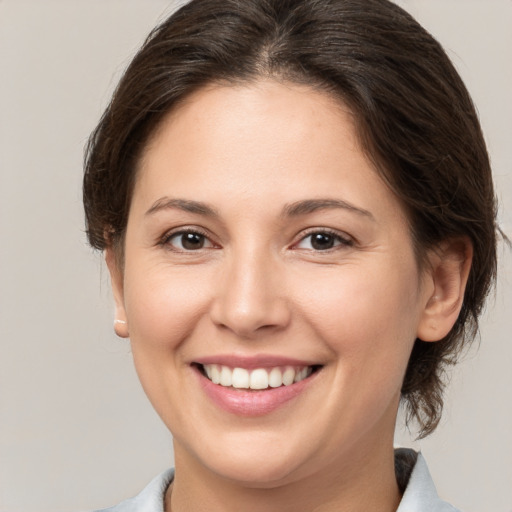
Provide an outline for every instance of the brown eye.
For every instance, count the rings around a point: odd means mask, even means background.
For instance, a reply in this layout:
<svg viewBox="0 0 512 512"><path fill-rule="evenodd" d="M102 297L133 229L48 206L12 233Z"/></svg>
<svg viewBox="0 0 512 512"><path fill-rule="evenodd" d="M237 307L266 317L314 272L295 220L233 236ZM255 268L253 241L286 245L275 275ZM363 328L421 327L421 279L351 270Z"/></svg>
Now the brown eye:
<svg viewBox="0 0 512 512"><path fill-rule="evenodd" d="M333 235L325 233L314 233L311 237L311 245L313 249L318 250L325 250L334 247L335 242L335 238Z"/></svg>
<svg viewBox="0 0 512 512"><path fill-rule="evenodd" d="M296 247L299 249L307 249L317 251L325 251L340 246L349 246L354 245L352 241L344 238L336 233L325 231L318 231L310 233L299 242Z"/></svg>
<svg viewBox="0 0 512 512"><path fill-rule="evenodd" d="M185 232L181 232L175 233L167 239L166 244L171 245L175 249L182 251L193 251L198 250L209 247L212 247L212 243L201 233L190 231Z"/></svg>

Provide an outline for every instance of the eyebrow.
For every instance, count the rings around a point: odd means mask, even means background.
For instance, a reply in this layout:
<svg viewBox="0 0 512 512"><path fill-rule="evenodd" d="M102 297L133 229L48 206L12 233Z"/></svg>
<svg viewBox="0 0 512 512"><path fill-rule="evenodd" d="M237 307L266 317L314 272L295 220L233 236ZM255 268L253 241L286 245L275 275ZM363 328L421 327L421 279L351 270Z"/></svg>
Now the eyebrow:
<svg viewBox="0 0 512 512"><path fill-rule="evenodd" d="M159 199L146 211L145 215L148 216L167 209L177 209L191 213L211 217L219 217L218 212L212 207L205 203L192 200L190 200L164 197Z"/></svg>
<svg viewBox="0 0 512 512"><path fill-rule="evenodd" d="M286 205L283 211L284 216L293 217L312 213L319 210L328 209L345 209L375 221L374 217L370 211L358 207L348 202L337 199L312 199L308 200L299 201Z"/></svg>
<svg viewBox="0 0 512 512"><path fill-rule="evenodd" d="M293 217L310 214L319 210L330 209L344 209L375 221L374 215L367 210L358 207L346 201L337 199L310 199L299 201L285 205L282 212L282 217ZM168 209L177 209L191 213L211 217L220 217L216 209L206 203L192 200L174 198L162 197L155 202L146 212L146 216L152 215L160 211Z"/></svg>

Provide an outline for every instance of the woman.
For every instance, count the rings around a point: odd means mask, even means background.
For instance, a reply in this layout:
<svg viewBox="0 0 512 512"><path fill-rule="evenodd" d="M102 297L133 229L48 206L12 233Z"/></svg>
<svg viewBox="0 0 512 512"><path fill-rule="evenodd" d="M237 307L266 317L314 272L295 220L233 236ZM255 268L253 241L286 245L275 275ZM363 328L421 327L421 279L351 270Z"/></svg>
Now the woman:
<svg viewBox="0 0 512 512"><path fill-rule="evenodd" d="M111 509L116 511L289 510L442 511L455 509L438 499L423 458L411 451L393 451L393 435L399 401L403 400L422 437L434 431L442 411L443 372L476 333L478 317L496 272L495 204L489 161L476 114L464 85L438 43L398 6L384 0L193 0L153 31L127 70L87 147L84 198L90 244L106 253L116 304L115 333L130 339L137 373L151 402L174 436L175 469L157 477L138 497Z"/></svg>

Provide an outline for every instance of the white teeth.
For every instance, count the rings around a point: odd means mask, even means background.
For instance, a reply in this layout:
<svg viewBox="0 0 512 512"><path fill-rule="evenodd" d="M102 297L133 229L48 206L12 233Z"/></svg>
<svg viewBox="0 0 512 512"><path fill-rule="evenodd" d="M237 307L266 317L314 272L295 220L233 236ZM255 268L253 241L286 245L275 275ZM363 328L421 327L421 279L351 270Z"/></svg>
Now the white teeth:
<svg viewBox="0 0 512 512"><path fill-rule="evenodd" d="M249 388L249 373L246 369L240 368L235 368L232 372L232 379L231 377L232 386L236 388L245 388L245 389Z"/></svg>
<svg viewBox="0 0 512 512"><path fill-rule="evenodd" d="M300 370L301 371L297 371L295 377L294 382L298 382L305 379L307 377L311 374L312 369L307 367L305 367Z"/></svg>
<svg viewBox="0 0 512 512"><path fill-rule="evenodd" d="M268 388L269 384L269 376L266 370L262 369L256 369L251 372L250 379L250 389L264 389Z"/></svg>
<svg viewBox="0 0 512 512"><path fill-rule="evenodd" d="M215 384L219 384L225 387L232 387L240 389L247 389L260 390L269 388L276 388L283 385L287 386L305 379L313 372L311 367L294 368L289 366L285 367L275 367L271 369L265 369L261 368L250 371L243 368L232 368L225 366L221 366L214 364L203 365L206 376Z"/></svg>
<svg viewBox="0 0 512 512"><path fill-rule="evenodd" d="M269 386L273 388L279 387L283 384L282 379L282 373L280 369L278 368L274 368L270 371L268 381L269 382Z"/></svg>
<svg viewBox="0 0 512 512"><path fill-rule="evenodd" d="M207 365L204 367L207 374L211 381L215 384L219 384L220 382L220 373L219 368L215 365ZM208 370L206 370L207 366L209 369L211 374L211 378L208 374Z"/></svg>
<svg viewBox="0 0 512 512"><path fill-rule="evenodd" d="M292 368L288 367L283 374L283 383L285 386L290 385L294 382L295 374L295 370Z"/></svg>
<svg viewBox="0 0 512 512"><path fill-rule="evenodd" d="M220 383L222 386L229 387L232 385L232 373L231 369L225 366L221 366L220 379Z"/></svg>

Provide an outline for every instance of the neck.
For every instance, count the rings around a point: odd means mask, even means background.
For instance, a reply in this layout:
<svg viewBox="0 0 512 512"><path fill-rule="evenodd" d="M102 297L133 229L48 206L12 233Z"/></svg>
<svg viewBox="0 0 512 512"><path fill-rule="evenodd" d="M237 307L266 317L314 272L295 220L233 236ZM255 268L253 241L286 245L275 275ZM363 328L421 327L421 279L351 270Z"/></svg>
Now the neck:
<svg viewBox="0 0 512 512"><path fill-rule="evenodd" d="M395 512L400 502L400 494L395 475L392 441L384 445L381 440L378 446L364 452L346 453L330 465L318 472L295 478L283 483L275 483L263 488L255 488L245 484L225 478L211 471L200 464L177 444L175 448L176 477L166 496L166 512L240 512L290 512L298 510L302 512Z"/></svg>

